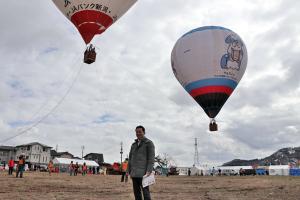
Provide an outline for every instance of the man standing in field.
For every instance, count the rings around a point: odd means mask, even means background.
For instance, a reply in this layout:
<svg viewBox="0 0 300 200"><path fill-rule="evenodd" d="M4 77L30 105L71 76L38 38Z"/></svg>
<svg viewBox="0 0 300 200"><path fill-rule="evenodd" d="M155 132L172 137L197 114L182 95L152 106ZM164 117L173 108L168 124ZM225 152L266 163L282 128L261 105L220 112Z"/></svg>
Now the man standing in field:
<svg viewBox="0 0 300 200"><path fill-rule="evenodd" d="M21 155L20 154L19 159L17 167L16 178L17 178L19 177L19 173L20 174L20 178L23 178L23 173L25 169L25 160L23 155Z"/></svg>
<svg viewBox="0 0 300 200"><path fill-rule="evenodd" d="M121 178L121 182L124 182L124 179L126 183L128 180L127 167L128 169L128 159L127 157L123 163L122 161L121 167L121 171L122 175Z"/></svg>
<svg viewBox="0 0 300 200"><path fill-rule="evenodd" d="M14 165L15 164L13 159L12 156L8 163L9 169L9 175L12 175L13 171Z"/></svg>
<svg viewBox="0 0 300 200"><path fill-rule="evenodd" d="M148 186L144 188L143 189L142 182L144 176L149 176L152 172L154 164L155 153L155 149L154 145L152 141L145 137L145 128L142 126L137 126L135 130L137 139L134 140L136 141L132 144L131 149L129 155L128 170L127 170L131 177L132 178L135 200L143 200L141 192L142 193L143 191L144 200L151 200L149 186Z"/></svg>
<svg viewBox="0 0 300 200"><path fill-rule="evenodd" d="M53 163L51 159L48 164L48 170L50 177L52 172L54 165L53 167Z"/></svg>
<svg viewBox="0 0 300 200"><path fill-rule="evenodd" d="M75 165L74 166L73 162L72 160L69 166L69 170L70 176L74 175L74 171Z"/></svg>
<svg viewBox="0 0 300 200"><path fill-rule="evenodd" d="M74 167L74 176L77 176L79 169L79 165L77 161Z"/></svg>
<svg viewBox="0 0 300 200"><path fill-rule="evenodd" d="M85 176L87 173L87 166L85 162L84 161L82 168L82 176Z"/></svg>

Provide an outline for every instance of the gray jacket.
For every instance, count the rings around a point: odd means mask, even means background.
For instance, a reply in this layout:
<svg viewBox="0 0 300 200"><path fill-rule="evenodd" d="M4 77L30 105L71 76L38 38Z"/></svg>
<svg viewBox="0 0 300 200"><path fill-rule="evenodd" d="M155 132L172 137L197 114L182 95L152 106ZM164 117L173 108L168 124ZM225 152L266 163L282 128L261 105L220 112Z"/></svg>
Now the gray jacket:
<svg viewBox="0 0 300 200"><path fill-rule="evenodd" d="M131 149L129 155L128 168L128 172L132 178L139 178L143 177L146 173L147 172L152 172L154 164L155 152L155 148L153 142L145 137L141 140L140 145L138 145L138 142L137 138L133 144L132 143Z"/></svg>

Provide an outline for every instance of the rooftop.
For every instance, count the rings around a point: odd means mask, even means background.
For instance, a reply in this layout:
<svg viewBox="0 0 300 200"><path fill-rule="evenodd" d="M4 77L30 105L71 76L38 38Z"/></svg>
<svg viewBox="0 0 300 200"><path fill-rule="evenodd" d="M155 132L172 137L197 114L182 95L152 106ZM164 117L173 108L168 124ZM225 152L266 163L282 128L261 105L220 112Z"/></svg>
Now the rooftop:
<svg viewBox="0 0 300 200"><path fill-rule="evenodd" d="M73 154L72 154L68 152L58 152L54 150L51 150L51 156L59 156L67 154L72 156L73 158Z"/></svg>
<svg viewBox="0 0 300 200"><path fill-rule="evenodd" d="M18 147L30 146L37 145L41 145L42 147L49 148L53 148L51 147L38 142L33 142L31 143L26 144L15 146Z"/></svg>
<svg viewBox="0 0 300 200"><path fill-rule="evenodd" d="M85 157L86 157L90 155L95 156L103 156L103 154L101 153L89 153L84 156Z"/></svg>
<svg viewBox="0 0 300 200"><path fill-rule="evenodd" d="M0 146L0 150L9 150L7 151L13 150L16 148L12 146Z"/></svg>

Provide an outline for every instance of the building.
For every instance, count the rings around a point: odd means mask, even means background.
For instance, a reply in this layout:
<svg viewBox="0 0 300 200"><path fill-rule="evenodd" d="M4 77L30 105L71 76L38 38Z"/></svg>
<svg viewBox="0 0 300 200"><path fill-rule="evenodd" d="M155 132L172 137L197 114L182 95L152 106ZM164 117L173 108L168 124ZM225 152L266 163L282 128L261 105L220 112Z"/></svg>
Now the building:
<svg viewBox="0 0 300 200"><path fill-rule="evenodd" d="M95 153L90 153L84 156L85 161L86 160L92 160L99 164L100 166L103 162L104 164L104 161L103 154Z"/></svg>
<svg viewBox="0 0 300 200"><path fill-rule="evenodd" d="M65 158L72 159L74 157L73 154L72 154L68 152L58 152L54 150L51 150L50 155L51 153L51 158L52 160L56 158Z"/></svg>
<svg viewBox="0 0 300 200"><path fill-rule="evenodd" d="M34 143L25 144L16 146L15 149L16 149L15 160L19 160L18 159L20 155L24 155L27 163L36 164L47 164L50 160L51 158L50 151L52 147L36 142L32 142Z"/></svg>
<svg viewBox="0 0 300 200"><path fill-rule="evenodd" d="M15 152L15 147L9 146L0 146L0 164L5 164L3 163L7 164L10 159L11 158L15 159L15 155L16 151Z"/></svg>

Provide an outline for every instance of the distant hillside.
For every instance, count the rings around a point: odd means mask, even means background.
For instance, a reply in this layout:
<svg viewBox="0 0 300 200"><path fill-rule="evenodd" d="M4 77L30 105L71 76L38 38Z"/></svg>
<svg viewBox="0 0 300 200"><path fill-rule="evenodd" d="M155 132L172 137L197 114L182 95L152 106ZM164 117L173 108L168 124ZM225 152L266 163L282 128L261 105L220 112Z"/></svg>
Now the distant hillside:
<svg viewBox="0 0 300 200"><path fill-rule="evenodd" d="M286 165L290 163L294 164L299 163L300 159L300 147L295 147L297 148L284 148L279 150L273 154L265 158L261 159L245 160L235 159L229 162L223 164L223 166L247 166L258 165L262 166L269 165Z"/></svg>

